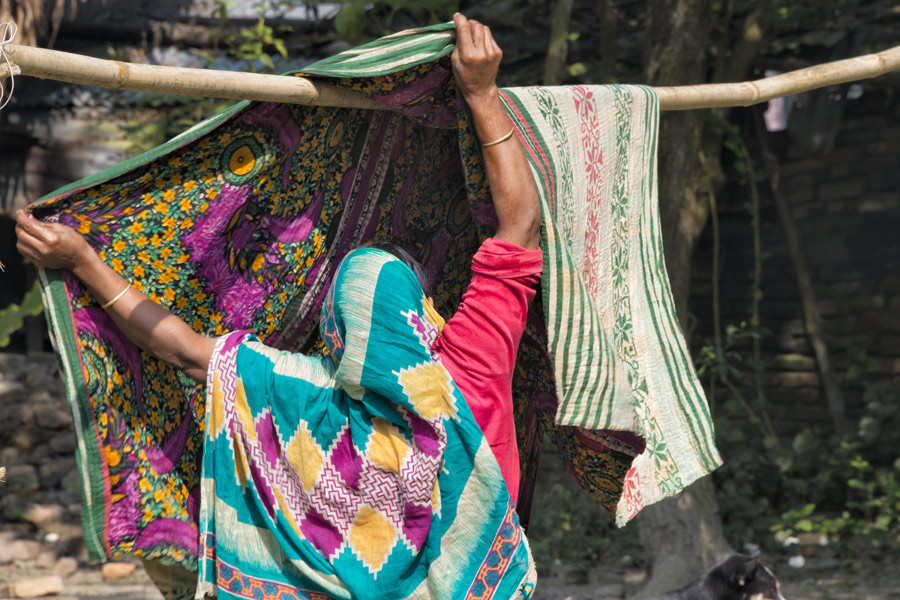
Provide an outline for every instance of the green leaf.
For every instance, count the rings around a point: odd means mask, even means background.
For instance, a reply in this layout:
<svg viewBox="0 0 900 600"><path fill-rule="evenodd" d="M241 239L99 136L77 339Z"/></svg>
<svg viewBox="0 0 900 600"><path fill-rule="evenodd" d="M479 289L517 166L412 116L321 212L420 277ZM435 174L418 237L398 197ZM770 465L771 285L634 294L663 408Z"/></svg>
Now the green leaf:
<svg viewBox="0 0 900 600"><path fill-rule="evenodd" d="M866 470L870 465L868 461L864 459L860 456L856 456L850 463L850 466L856 469L861 470Z"/></svg>
<svg viewBox="0 0 900 600"><path fill-rule="evenodd" d="M25 318L29 316L35 316L41 313L44 307L41 299L39 283L36 280L33 286L24 296L21 304L11 304L0 312L0 347L6 347L10 342L11 335L17 331L23 326Z"/></svg>
<svg viewBox="0 0 900 600"><path fill-rule="evenodd" d="M588 71L584 63L578 62L579 63L574 63L568 67L569 74L574 77L582 76Z"/></svg>
<svg viewBox="0 0 900 600"><path fill-rule="evenodd" d="M270 69L274 69L274 63L270 55L264 53L259 56L259 60L266 66Z"/></svg>
<svg viewBox="0 0 900 600"><path fill-rule="evenodd" d="M346 38L356 38L361 34L365 23L365 7L364 3L358 1L344 6L337 15L334 22L335 28L338 34Z"/></svg>

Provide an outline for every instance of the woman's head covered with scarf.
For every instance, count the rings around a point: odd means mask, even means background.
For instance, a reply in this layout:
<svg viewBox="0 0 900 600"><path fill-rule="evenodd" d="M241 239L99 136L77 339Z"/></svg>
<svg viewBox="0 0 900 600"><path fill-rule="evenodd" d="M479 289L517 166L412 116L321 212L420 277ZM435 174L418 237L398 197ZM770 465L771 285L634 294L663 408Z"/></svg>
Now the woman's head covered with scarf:
<svg viewBox="0 0 900 600"><path fill-rule="evenodd" d="M398 370L433 362L431 349L445 322L434 309L421 284L425 273L417 274L409 264L388 250L375 247L362 247L351 252L342 262L336 273L323 305L320 322L320 333L337 369L335 380L352 396L360 398L364 389L390 397L398 378ZM453 387L452 380L443 368L436 364L431 374L437 394L449 397Z"/></svg>

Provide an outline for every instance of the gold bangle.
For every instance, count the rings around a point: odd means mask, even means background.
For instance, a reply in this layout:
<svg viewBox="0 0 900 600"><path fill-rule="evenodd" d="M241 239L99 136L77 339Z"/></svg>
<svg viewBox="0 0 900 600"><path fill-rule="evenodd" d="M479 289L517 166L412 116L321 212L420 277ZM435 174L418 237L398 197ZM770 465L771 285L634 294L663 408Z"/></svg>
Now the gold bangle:
<svg viewBox="0 0 900 600"><path fill-rule="evenodd" d="M109 301L101 306L104 311L109 308L124 296L132 286L130 283L121 292Z"/></svg>
<svg viewBox="0 0 900 600"><path fill-rule="evenodd" d="M494 141L486 143L481 144L482 148L493 146L501 143L511 138L516 130L514 126L509 132L500 138Z"/></svg>

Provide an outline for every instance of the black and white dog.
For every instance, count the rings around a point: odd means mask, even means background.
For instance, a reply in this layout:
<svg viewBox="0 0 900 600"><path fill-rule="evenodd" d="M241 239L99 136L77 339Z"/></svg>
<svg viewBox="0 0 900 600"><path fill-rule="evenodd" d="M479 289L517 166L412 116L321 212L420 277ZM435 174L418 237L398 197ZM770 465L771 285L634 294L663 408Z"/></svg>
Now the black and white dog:
<svg viewBox="0 0 900 600"><path fill-rule="evenodd" d="M698 579L679 590L668 593L658 600L785 600L780 591L780 586L772 571L760 562L758 557L741 554L735 554L723 562L713 567Z"/></svg>

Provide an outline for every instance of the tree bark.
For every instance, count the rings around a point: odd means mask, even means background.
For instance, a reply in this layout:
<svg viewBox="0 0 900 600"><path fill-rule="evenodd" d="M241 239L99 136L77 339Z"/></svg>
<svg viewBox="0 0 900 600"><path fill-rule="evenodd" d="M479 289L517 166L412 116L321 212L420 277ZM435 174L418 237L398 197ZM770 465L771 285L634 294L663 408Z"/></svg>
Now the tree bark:
<svg viewBox="0 0 900 600"><path fill-rule="evenodd" d="M683 585L732 552L722 533L717 503L711 481L707 476L690 486L680 494L644 509L637 517L640 537L650 564L649 579L634 597L660 596ZM659 143L659 199L667 267L670 278L677 311L683 323L687 316L692 252L708 216L708 206L701 189L704 178L699 160L705 114L701 111L666 113L661 120ZM645 50L646 77L650 85L704 83L706 70L705 46L709 38L712 6L711 0L658 0L648 10L647 43Z"/></svg>
<svg viewBox="0 0 900 600"><path fill-rule="evenodd" d="M600 62L601 72L601 82L605 84L617 83L617 50L616 46L618 23L618 13L613 0L599 0L599 5L601 16L601 39L600 46L601 58Z"/></svg>
<svg viewBox="0 0 900 600"><path fill-rule="evenodd" d="M681 319L686 319L689 291L691 254L708 216L708 208L699 186L701 170L699 159L705 114L697 110L664 114L661 119L659 139L659 199L667 268L672 284L677 312ZM705 83L706 77L705 43L708 39L712 0L660 0L649 7L645 50L646 78L649 85L658 86Z"/></svg>
<svg viewBox="0 0 900 600"><path fill-rule="evenodd" d="M560 85L566 74L566 61L568 46L568 32L574 0L557 0L553 9L551 27L550 39L544 66L543 81L544 85Z"/></svg>

